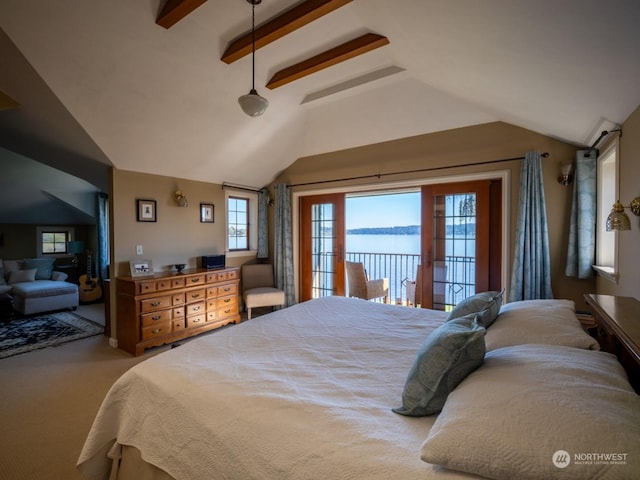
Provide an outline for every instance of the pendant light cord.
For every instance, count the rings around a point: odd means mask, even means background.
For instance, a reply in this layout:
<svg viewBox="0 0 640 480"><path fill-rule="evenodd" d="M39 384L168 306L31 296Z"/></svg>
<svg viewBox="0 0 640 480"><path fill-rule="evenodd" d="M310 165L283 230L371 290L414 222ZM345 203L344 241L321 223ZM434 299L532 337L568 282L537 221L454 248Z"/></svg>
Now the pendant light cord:
<svg viewBox="0 0 640 480"><path fill-rule="evenodd" d="M255 3L252 3L252 90L255 90Z"/></svg>

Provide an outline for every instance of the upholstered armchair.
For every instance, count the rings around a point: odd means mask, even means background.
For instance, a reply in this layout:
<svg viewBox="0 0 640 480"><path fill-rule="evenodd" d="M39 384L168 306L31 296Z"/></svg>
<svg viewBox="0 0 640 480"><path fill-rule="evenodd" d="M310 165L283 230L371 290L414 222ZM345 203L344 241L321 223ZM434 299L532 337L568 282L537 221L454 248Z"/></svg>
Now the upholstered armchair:
<svg viewBox="0 0 640 480"><path fill-rule="evenodd" d="M278 306L283 306L285 302L285 291L275 288L273 266L270 264L248 264L242 266L241 272L243 297L244 303L247 310L247 317L251 320L251 309L255 307Z"/></svg>
<svg viewBox="0 0 640 480"><path fill-rule="evenodd" d="M389 285L389 279L385 278L369 280L363 264L359 262L348 262L347 260L346 265L347 278L349 287L349 296L369 300L383 297L384 303L388 303Z"/></svg>

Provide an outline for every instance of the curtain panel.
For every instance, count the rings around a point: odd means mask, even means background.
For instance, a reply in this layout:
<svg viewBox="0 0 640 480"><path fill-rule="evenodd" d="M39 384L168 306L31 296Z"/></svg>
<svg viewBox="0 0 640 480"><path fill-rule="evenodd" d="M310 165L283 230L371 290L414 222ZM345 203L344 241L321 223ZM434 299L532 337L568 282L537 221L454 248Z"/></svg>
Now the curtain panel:
<svg viewBox="0 0 640 480"><path fill-rule="evenodd" d="M258 241L257 248L257 258L269 258L268 231L268 210L269 194L267 189L264 188L258 191L258 222L257 241Z"/></svg>
<svg viewBox="0 0 640 480"><path fill-rule="evenodd" d="M565 274L570 277L576 277L582 279L586 279L593 276L592 266L595 262L596 241L597 179L597 162L598 150L581 150L576 152L575 165L575 175L572 204L570 216L570 226Z"/></svg>
<svg viewBox="0 0 640 480"><path fill-rule="evenodd" d="M521 166L518 220L516 225L515 246L509 300L514 301L534 299L548 299L553 298L551 287L550 264L547 218L542 173L541 156L539 152L527 152Z"/></svg>
<svg viewBox="0 0 640 480"><path fill-rule="evenodd" d="M293 261L292 213L290 186L283 184L277 184L275 188L274 253L274 272L276 287L285 291L285 307L295 304L294 268Z"/></svg>

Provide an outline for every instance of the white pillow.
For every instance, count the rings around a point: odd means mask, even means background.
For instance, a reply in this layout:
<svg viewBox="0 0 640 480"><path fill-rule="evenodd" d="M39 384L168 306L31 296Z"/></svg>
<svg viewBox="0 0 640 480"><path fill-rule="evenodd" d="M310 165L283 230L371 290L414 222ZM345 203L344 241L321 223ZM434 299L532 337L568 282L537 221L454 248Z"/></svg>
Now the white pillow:
<svg viewBox="0 0 640 480"><path fill-rule="evenodd" d="M31 282L35 281L35 277L37 272L37 268L32 269L24 270L15 270L10 272L9 280L8 283L11 284L22 282Z"/></svg>
<svg viewBox="0 0 640 480"><path fill-rule="evenodd" d="M572 300L552 299L550 300L530 300L508 303L502 306L495 322L488 328L485 340L487 351L507 346L534 343L552 345L562 345L594 350L599 350L600 346L595 339L585 332L575 313L575 305Z"/></svg>
<svg viewBox="0 0 640 480"><path fill-rule="evenodd" d="M623 369L614 356L608 353L555 345L518 345L488 352L483 365L464 380L449 396L421 449L421 458L426 462L495 479L537 480L547 478L588 478L627 479L636 478L640 468L640 398L630 386ZM607 455L595 461L592 454Z"/></svg>

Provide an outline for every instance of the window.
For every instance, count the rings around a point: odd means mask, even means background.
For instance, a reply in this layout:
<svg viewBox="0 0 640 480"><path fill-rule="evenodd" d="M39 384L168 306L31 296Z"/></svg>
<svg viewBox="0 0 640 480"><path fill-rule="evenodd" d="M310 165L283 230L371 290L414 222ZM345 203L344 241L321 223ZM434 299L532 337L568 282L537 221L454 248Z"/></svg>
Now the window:
<svg viewBox="0 0 640 480"><path fill-rule="evenodd" d="M597 162L597 208L596 231L596 264L594 268L600 275L617 283L618 268L617 263L617 252L618 232L608 232L605 225L607 217L618 196L618 140L617 138L600 153Z"/></svg>
<svg viewBox="0 0 640 480"><path fill-rule="evenodd" d="M228 202L228 242L229 250L248 250L249 246L249 225L248 221L249 209L249 202L247 198L229 197Z"/></svg>
<svg viewBox="0 0 640 480"><path fill-rule="evenodd" d="M60 232L44 231L41 233L42 249L43 255L52 254L63 254L67 253L67 246L69 239L69 232Z"/></svg>
<svg viewBox="0 0 640 480"><path fill-rule="evenodd" d="M258 197L257 193L240 191L227 190L226 196L227 240L226 250L228 255L233 256L246 255L255 253L257 246L257 209Z"/></svg>

